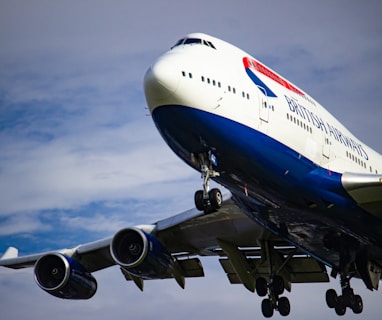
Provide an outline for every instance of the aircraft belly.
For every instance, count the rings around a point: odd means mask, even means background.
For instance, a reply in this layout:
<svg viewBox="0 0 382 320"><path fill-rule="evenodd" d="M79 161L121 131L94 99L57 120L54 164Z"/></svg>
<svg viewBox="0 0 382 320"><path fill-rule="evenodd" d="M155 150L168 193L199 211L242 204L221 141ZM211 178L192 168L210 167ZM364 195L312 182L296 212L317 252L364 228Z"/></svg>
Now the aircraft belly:
<svg viewBox="0 0 382 320"><path fill-rule="evenodd" d="M349 241L348 237L361 245L372 247L372 255L382 261L382 223L359 208L355 202L344 189L341 182L341 174L321 168L311 161L286 146L264 134L232 120L190 107L171 105L157 107L152 114L155 124L169 146L178 156L195 169L200 170L192 160L193 154L212 152L217 159L216 170L221 173L215 180L225 186L233 193L244 212L262 225L330 265L338 266L340 258L341 250L328 244L337 233L345 236L339 240ZM363 224L359 223L362 218Z"/></svg>

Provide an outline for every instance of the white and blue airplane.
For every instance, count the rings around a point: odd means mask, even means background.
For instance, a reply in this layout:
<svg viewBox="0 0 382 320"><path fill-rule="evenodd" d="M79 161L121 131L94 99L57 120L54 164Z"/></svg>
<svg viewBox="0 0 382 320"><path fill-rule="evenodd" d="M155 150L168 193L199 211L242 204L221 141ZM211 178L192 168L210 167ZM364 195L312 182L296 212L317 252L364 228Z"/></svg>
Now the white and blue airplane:
<svg viewBox="0 0 382 320"><path fill-rule="evenodd" d="M199 277L205 275L198 256L217 256L231 283L240 283L263 298L261 307L264 317L271 317L276 309L283 316L290 314L290 303L284 291L291 291L292 283L329 282L328 268L332 269L330 275L340 279L341 293L329 288L326 294L327 305L339 315L345 314L347 307L355 313L362 313L363 305L361 297L353 292L349 281L354 277L362 279L368 289L377 291L382 271L382 156L359 140L315 100L302 90L245 52L226 42L205 34L195 33L182 38L147 70L144 80L145 97L156 127L170 148L186 163L201 173L203 188L195 193L196 208L152 224L123 228L112 237L72 248L19 257L17 248L10 247L0 260L0 265L12 268L34 267L35 280L42 289L55 296L66 299L89 299L95 294L98 285L92 272L118 264L125 279L134 282L142 291L144 280L174 278L183 289L186 277ZM229 193L223 197L219 189L209 187L211 179L228 189Z"/></svg>

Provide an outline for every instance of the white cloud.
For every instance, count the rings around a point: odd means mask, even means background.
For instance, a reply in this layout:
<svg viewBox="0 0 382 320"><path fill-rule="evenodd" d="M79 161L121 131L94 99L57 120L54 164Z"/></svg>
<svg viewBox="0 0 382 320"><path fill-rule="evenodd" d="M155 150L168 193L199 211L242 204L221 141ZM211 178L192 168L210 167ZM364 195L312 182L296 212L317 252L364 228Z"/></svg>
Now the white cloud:
<svg viewBox="0 0 382 320"><path fill-rule="evenodd" d="M36 232L34 233L50 230L49 226L44 225L40 220L35 212L24 212L23 214L15 215L2 219L0 226L0 236L7 236L15 234L25 233L26 232L31 233Z"/></svg>

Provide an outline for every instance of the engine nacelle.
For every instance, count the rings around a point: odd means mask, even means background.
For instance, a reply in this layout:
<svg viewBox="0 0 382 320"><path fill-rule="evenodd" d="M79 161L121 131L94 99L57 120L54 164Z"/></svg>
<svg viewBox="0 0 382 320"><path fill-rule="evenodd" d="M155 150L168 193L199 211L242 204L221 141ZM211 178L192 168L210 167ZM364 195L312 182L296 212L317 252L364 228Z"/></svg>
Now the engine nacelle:
<svg viewBox="0 0 382 320"><path fill-rule="evenodd" d="M65 299L89 299L94 295L97 289L97 283L94 277L78 262L60 253L52 253L42 257L36 262L34 270L35 279L40 288L54 296Z"/></svg>
<svg viewBox="0 0 382 320"><path fill-rule="evenodd" d="M140 278L147 279L160 279L172 276L174 267L174 261L171 255L161 243L161 242L152 235L136 227L131 228L127 228L120 231L113 237L110 248L111 254L116 263L129 273Z"/></svg>

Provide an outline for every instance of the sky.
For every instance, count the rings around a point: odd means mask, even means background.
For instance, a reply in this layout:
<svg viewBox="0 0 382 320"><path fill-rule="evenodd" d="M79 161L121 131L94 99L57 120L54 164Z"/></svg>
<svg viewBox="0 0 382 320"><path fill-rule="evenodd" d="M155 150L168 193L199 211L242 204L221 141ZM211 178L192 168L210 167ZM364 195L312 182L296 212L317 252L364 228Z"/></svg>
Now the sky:
<svg viewBox="0 0 382 320"><path fill-rule="evenodd" d="M323 105L359 138L378 152L382 151L380 122L382 118L382 4L379 0L359 1L344 0L330 1L243 1L169 1L85 1L1 0L0 5L0 254L13 244L24 254L69 247L110 236L123 227L157 221L193 207L193 194L201 185L200 174L189 168L171 152L156 130L145 103L142 80L145 72L152 62L185 35L194 32L205 32L237 45L303 89ZM54 315L56 320L67 319L68 314L82 319L129 318L134 319L169 318L198 319L223 318L261 318L260 298L238 285L230 285L216 258L202 258L206 277L188 280L184 291L173 280L147 281L143 293L125 281L117 266L97 272L98 291L90 301L66 301L52 297L38 288L33 279L33 269L16 270L0 269L0 312L3 319L40 319ZM332 280L330 284L294 285L289 298L291 302L291 319L329 319L338 317L325 304L325 291L329 288L339 289L338 280ZM347 310L346 319L380 319L381 292L369 292L360 280L352 280L354 288L364 299L364 312L360 317Z"/></svg>

